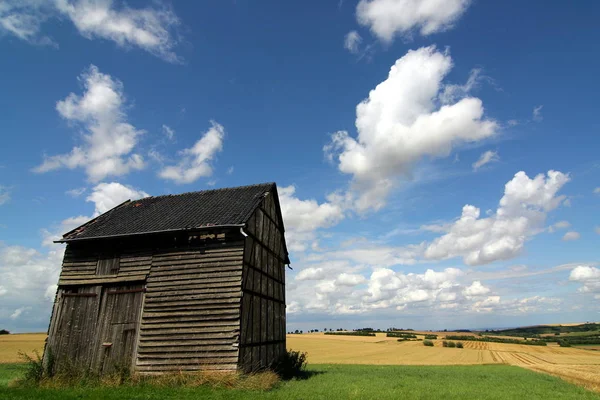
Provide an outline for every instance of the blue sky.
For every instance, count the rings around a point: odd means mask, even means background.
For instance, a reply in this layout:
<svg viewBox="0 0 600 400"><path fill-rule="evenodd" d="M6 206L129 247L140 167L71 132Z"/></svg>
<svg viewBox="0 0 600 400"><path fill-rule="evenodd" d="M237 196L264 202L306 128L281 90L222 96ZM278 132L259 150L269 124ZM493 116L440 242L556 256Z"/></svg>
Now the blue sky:
<svg viewBox="0 0 600 400"><path fill-rule="evenodd" d="M600 6L592 0L569 5L554 2L491 2L460 0L269 1L141 2L66 0L0 1L0 131L4 140L0 150L0 327L15 331L45 331L64 249L52 239L129 198L273 181L279 185L293 270L287 274L288 330L332 327L391 326L430 329L502 326L600 319L600 273L597 247L600 236L600 166L596 92L600 92L598 42Z"/></svg>

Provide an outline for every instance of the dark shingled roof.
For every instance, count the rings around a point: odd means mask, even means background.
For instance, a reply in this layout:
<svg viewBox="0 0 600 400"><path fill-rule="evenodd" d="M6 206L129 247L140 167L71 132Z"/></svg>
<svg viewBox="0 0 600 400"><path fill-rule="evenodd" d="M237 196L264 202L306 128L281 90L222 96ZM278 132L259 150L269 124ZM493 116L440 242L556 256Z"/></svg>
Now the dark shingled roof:
<svg viewBox="0 0 600 400"><path fill-rule="evenodd" d="M150 197L132 201L127 201L77 228L65 234L60 242L66 242L77 240L123 236L212 227L217 226L240 226L244 224L259 205L265 194L276 187L274 182L254 185L186 193L175 195L169 195Z"/></svg>

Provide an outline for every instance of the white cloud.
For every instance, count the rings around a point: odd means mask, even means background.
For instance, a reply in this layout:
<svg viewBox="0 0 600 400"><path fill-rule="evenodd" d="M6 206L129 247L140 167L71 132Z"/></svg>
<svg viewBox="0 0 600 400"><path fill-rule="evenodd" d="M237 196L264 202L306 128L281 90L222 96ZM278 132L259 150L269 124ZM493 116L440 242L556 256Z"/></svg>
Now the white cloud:
<svg viewBox="0 0 600 400"><path fill-rule="evenodd" d="M109 183L101 183L94 187L86 199L86 201L95 203L95 207L94 216L97 216L111 209L127 200L133 200L151 196L142 190L138 190L132 187L115 182Z"/></svg>
<svg viewBox="0 0 600 400"><path fill-rule="evenodd" d="M548 230L549 233L553 233L558 230L561 229L565 229L571 226L571 225L568 221L562 220L564 221L559 221L549 227Z"/></svg>
<svg viewBox="0 0 600 400"><path fill-rule="evenodd" d="M234 171L234 168L235 167L231 166L227 169L227 172L226 170L227 175L231 175Z"/></svg>
<svg viewBox="0 0 600 400"><path fill-rule="evenodd" d="M600 187L598 187L594 189L593 193L596 194L600 194Z"/></svg>
<svg viewBox="0 0 600 400"><path fill-rule="evenodd" d="M481 99L471 97L465 97L452 104L439 105L439 97L444 87L443 80L453 66L449 54L438 52L434 46L409 51L390 68L389 77L377 86L357 107L356 125L359 137L353 138L345 131L339 131L332 135L332 142L323 148L330 161L336 158L340 172L352 175L352 191L359 194L353 205L360 211L381 208L398 177L409 177L414 164L425 157L444 157L449 155L453 148L463 143L478 142L495 134L498 128L495 122L485 118Z"/></svg>
<svg viewBox="0 0 600 400"><path fill-rule="evenodd" d="M564 241L574 241L579 239L581 235L577 232L575 231L568 231L570 232L566 232L562 239Z"/></svg>
<svg viewBox="0 0 600 400"><path fill-rule="evenodd" d="M424 36L450 29L466 10L470 4L470 0L360 0L356 9L357 20L361 25L369 27L373 34L383 41L389 43L398 35L409 37L414 29Z"/></svg>
<svg viewBox="0 0 600 400"><path fill-rule="evenodd" d="M290 184L290 186L278 188L279 200L283 217L285 222L286 235L286 239L288 247L291 251L305 251L308 243L316 247L316 232L318 229L325 228L335 225L344 218L343 210L340 206L330 202L326 202L319 204L315 199L301 200L295 196L296 187Z"/></svg>
<svg viewBox="0 0 600 400"><path fill-rule="evenodd" d="M48 37L41 34L40 29L41 24L49 18L48 11L50 4L37 0L5 0L0 5L0 35L12 35L31 44L57 46L55 42Z"/></svg>
<svg viewBox="0 0 600 400"><path fill-rule="evenodd" d="M600 269L592 266L582 265L574 268L571 272L569 278L570 281L577 282L583 284L583 286L579 288L579 291L583 293L596 293L600 294Z"/></svg>
<svg viewBox="0 0 600 400"><path fill-rule="evenodd" d="M177 165L164 167L159 173L159 176L164 179L171 180L179 184L184 184L193 182L202 177L208 177L212 175L213 171L211 162L218 152L222 150L225 133L223 126L211 120L211 128L195 143L193 147L180 151L181 159Z"/></svg>
<svg viewBox="0 0 600 400"><path fill-rule="evenodd" d="M71 217L61 221L60 225L51 231L48 229L41 229L42 239L42 245L50 248L57 245L53 242L61 239L62 235L80 226L89 221L91 217L80 215L81 216Z"/></svg>
<svg viewBox="0 0 600 400"><path fill-rule="evenodd" d="M366 268L343 261L327 261L305 269L299 273L290 285L289 297L294 299L295 313L308 312L318 312L330 314L353 314L370 313L380 310L403 310L407 311L412 309L453 307L470 308L471 304L486 293L484 286L478 287L475 282L468 285L461 283L464 274L456 268L448 268L441 271L427 270L423 273L408 273L398 272L388 268L373 267L369 277L360 272ZM472 293L466 297L465 293Z"/></svg>
<svg viewBox="0 0 600 400"><path fill-rule="evenodd" d="M533 108L532 117L534 121L539 122L543 120L542 111L543 105L540 105Z"/></svg>
<svg viewBox="0 0 600 400"><path fill-rule="evenodd" d="M28 306L24 306L17 309L10 315L10 319L12 319L14 320L20 317L23 313L28 311L32 308Z"/></svg>
<svg viewBox="0 0 600 400"><path fill-rule="evenodd" d="M324 278L325 277L325 273L323 269L324 268L306 268L298 273L296 276L296 280L298 281L307 280L320 280Z"/></svg>
<svg viewBox="0 0 600 400"><path fill-rule="evenodd" d="M6 294L8 292L6 288L2 286L0 286L0 296L2 296Z"/></svg>
<svg viewBox="0 0 600 400"><path fill-rule="evenodd" d="M180 22L171 8L159 2L154 2L155 7L137 8L130 8L125 5L118 8L113 0L50 0L46 1L32 0L5 0L0 6L0 33L9 34L34 44L55 44L50 38L42 34L42 25L49 19L70 20L81 35L88 39L100 39L111 40L122 48L137 47L170 62L180 62L180 58L173 51L178 42L175 30Z"/></svg>
<svg viewBox="0 0 600 400"><path fill-rule="evenodd" d="M481 68L475 68L470 71L466 84L448 84L444 85L443 90L440 94L439 97L442 104L450 104L456 102L456 101L468 96L474 89L478 88L482 80L492 81L489 77L483 76Z"/></svg>
<svg viewBox="0 0 600 400"><path fill-rule="evenodd" d="M356 286L367 282L367 279L363 275L357 274L341 273L335 280L334 282L336 286Z"/></svg>
<svg viewBox="0 0 600 400"><path fill-rule="evenodd" d="M2 205L6 203L10 200L11 196L11 194L9 188L5 186L1 185L0 186L0 205Z"/></svg>
<svg viewBox="0 0 600 400"><path fill-rule="evenodd" d="M27 318L19 321L18 325L21 330L28 325L36 328L47 327L52 302L55 294L63 253L63 246L55 246L56 249L43 254L34 249L20 246L8 246L0 242L0 279L3 295L0 304L0 324L7 328L14 326L13 321L28 310Z"/></svg>
<svg viewBox="0 0 600 400"><path fill-rule="evenodd" d="M85 90L82 96L71 93L64 100L57 102L56 108L60 115L71 123L80 125L83 129L83 145L74 147L70 153L47 157L42 164L34 169L35 172L42 173L61 168L73 169L79 167L84 167L90 181L97 182L108 176L118 176L126 174L132 170L138 170L144 168L144 162L142 156L132 153L140 135L145 133L126 122L125 105L125 97L123 91L123 84L109 75L101 73L96 66L92 65L83 72L79 79Z"/></svg>
<svg viewBox="0 0 600 400"><path fill-rule="evenodd" d="M66 194L72 197L76 198L82 195L88 189L84 187L80 187L82 188L76 188L69 190L66 191Z"/></svg>
<svg viewBox="0 0 600 400"><path fill-rule="evenodd" d="M466 296L469 297L473 297L482 296L487 294L491 291L490 290L487 286L482 285L480 281L474 281L471 285L465 288L462 293Z"/></svg>
<svg viewBox="0 0 600 400"><path fill-rule="evenodd" d="M500 159L497 152L493 151L487 151L483 153L482 153L480 157L476 162L472 164L473 170L477 170L483 166L489 163L494 162L498 162Z"/></svg>
<svg viewBox="0 0 600 400"><path fill-rule="evenodd" d="M162 127L162 131L165 136L170 140L173 140L175 136L175 131L167 125L163 124Z"/></svg>
<svg viewBox="0 0 600 400"><path fill-rule="evenodd" d="M344 48L353 54L358 54L360 51L360 46L362 42L362 38L358 32L353 30L347 33L344 39Z"/></svg>
<svg viewBox="0 0 600 400"><path fill-rule="evenodd" d="M541 232L548 212L558 207L566 196L557 194L564 184L569 181L569 175L556 171L549 171L546 176L539 174L532 180L522 171L515 174L514 178L505 185L505 192L495 213L486 218L480 218L480 209L471 205L464 205L461 216L450 229L448 233L434 240L426 249L425 254L426 259L444 259L461 256L467 265L479 265L512 258L518 255L522 250L527 239Z"/></svg>

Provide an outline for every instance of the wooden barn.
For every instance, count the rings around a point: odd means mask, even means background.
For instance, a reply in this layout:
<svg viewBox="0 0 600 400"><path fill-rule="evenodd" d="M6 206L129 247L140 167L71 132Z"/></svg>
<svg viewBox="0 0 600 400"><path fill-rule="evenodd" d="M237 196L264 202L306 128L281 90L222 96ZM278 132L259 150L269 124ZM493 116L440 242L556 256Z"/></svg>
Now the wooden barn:
<svg viewBox="0 0 600 400"><path fill-rule="evenodd" d="M254 370L267 367L285 351L285 266L290 263L284 236L284 226L275 183L255 185L153 197L125 202L68 233L58 242L67 244L51 319L45 353L45 361L52 359L54 371L70 365L105 373L124 366L141 373L158 373L170 371L217 370Z"/></svg>

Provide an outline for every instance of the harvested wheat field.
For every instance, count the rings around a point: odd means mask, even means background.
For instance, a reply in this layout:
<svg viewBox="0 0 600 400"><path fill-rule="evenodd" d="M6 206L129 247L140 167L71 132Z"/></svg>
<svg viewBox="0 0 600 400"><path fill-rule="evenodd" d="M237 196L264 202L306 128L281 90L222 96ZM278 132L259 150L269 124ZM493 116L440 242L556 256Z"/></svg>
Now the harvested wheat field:
<svg viewBox="0 0 600 400"><path fill-rule="evenodd" d="M465 365L488 364L509 364L551 374L593 390L600 391L600 352L570 347L566 348L551 344L547 346L537 346L469 341L463 341L464 349L442 347L442 337L434 341L434 347L425 347L421 341L412 341L398 342L396 338L389 338L379 332L376 337L326 335L320 334L294 334L286 336L288 349L307 352L310 364L367 364L390 365Z"/></svg>
<svg viewBox="0 0 600 400"><path fill-rule="evenodd" d="M28 333L26 334L16 334L0 335L0 363L8 363L23 362L23 359L19 356L19 352L23 352L31 356L37 351L41 355L43 351L44 343L47 335L44 333Z"/></svg>

